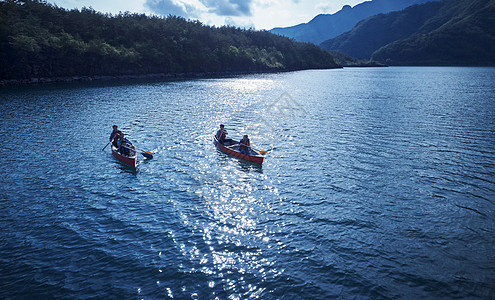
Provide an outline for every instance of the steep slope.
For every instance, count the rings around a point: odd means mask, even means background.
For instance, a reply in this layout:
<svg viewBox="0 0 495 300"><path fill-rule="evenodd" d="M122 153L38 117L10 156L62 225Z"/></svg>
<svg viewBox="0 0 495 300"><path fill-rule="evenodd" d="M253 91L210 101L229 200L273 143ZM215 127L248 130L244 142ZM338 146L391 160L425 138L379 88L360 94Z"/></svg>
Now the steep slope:
<svg viewBox="0 0 495 300"><path fill-rule="evenodd" d="M270 32L288 37L293 38L297 41L310 42L318 44L324 41L335 37L351 29L360 21L371 16L381 13L386 13L401 10L409 6L434 0L374 0L367 1L357 5L352 8L348 5L344 6L340 11L334 14L321 14L317 16L309 22L285 28L273 28Z"/></svg>
<svg viewBox="0 0 495 300"><path fill-rule="evenodd" d="M338 37L320 44L325 49L343 52L361 59L371 59L390 65L495 65L495 0L445 0L439 3L429 3L408 8L400 12L374 16L361 22L350 31Z"/></svg>
<svg viewBox="0 0 495 300"><path fill-rule="evenodd" d="M471 0L459 1L449 0L450 4L445 6L438 16L427 23L424 27L438 27L428 32L421 32L408 38L396 41L377 50L372 56L372 60L378 60L391 65L449 65L472 66L495 66L495 1L481 1Z"/></svg>
<svg viewBox="0 0 495 300"><path fill-rule="evenodd" d="M436 14L442 5L440 2L432 2L422 5L415 5L405 9L403 11L377 15L360 22L351 30L333 39L321 43L321 47L328 50L339 51L360 59L369 59L376 50L390 43L410 36L421 29L424 24Z"/></svg>

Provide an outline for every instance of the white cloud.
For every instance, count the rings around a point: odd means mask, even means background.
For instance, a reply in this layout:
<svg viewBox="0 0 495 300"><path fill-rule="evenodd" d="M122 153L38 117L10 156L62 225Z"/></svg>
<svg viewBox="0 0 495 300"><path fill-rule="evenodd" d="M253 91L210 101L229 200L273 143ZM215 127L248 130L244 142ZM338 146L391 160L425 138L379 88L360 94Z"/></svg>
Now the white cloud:
<svg viewBox="0 0 495 300"><path fill-rule="evenodd" d="M254 5L252 20L257 29L271 29L275 27L286 27L308 22L319 14L335 13L341 9L343 5L348 4L353 6L364 1L365 0L336 0L332 1L324 0L293 0L289 1L279 0L254 0Z"/></svg>
<svg viewBox="0 0 495 300"><path fill-rule="evenodd" d="M209 10L211 12L218 15L223 16L250 16L252 13L251 6L252 0L200 0Z"/></svg>
<svg viewBox="0 0 495 300"><path fill-rule="evenodd" d="M146 0L143 5L153 13L164 16L173 15L180 16L186 18L199 18L203 12L199 4L189 1L165 0Z"/></svg>
<svg viewBox="0 0 495 300"><path fill-rule="evenodd" d="M241 16L252 16L251 0L245 1L247 0L145 0L144 5L150 12L164 16L171 15L177 15L186 18L202 19L209 14L220 16L234 17Z"/></svg>
<svg viewBox="0 0 495 300"><path fill-rule="evenodd" d="M224 23L226 25L243 28L249 29L250 28L255 28L255 24L249 19L244 18L240 18L226 17Z"/></svg>
<svg viewBox="0 0 495 300"><path fill-rule="evenodd" d="M130 0L107 0L103 1L99 0L51 0L47 1L61 7L68 9L80 9L84 7L91 7L96 10L104 13L108 13L117 14L120 12L125 12L127 11L135 13L144 13L147 11L143 6L144 0L128 1Z"/></svg>
<svg viewBox="0 0 495 300"><path fill-rule="evenodd" d="M253 26L257 29L270 29L276 27L286 27L308 22L318 14L327 13L334 13L347 4L353 6L365 0L243 0L104 0L49 0L49 1L67 9L87 7L91 7L98 11L107 12L114 14L127 11L139 13L155 14L164 16L173 15L181 16L187 19L197 19L206 24L215 26L230 25L249 28Z"/></svg>

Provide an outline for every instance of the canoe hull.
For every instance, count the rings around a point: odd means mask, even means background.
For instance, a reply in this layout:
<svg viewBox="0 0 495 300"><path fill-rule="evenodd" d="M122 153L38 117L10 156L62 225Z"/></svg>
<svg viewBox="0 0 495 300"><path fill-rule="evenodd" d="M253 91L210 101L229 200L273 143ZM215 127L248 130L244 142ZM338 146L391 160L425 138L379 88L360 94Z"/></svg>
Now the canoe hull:
<svg viewBox="0 0 495 300"><path fill-rule="evenodd" d="M247 161L261 165L262 165L264 158L264 157L258 154L256 155L249 155L241 153L235 149L228 147L227 147L221 143L214 136L214 143L217 148L224 153Z"/></svg>
<svg viewBox="0 0 495 300"><path fill-rule="evenodd" d="M117 148L112 145L112 153L115 158L124 163L130 166L135 168L137 165L137 154L136 154L133 156L126 156L122 155L119 153Z"/></svg>

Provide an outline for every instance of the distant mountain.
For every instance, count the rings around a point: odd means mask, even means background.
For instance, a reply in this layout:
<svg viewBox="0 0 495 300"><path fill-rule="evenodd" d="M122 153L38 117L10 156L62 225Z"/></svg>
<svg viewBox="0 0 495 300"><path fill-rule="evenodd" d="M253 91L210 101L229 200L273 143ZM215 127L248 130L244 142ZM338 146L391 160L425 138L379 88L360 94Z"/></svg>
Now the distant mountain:
<svg viewBox="0 0 495 300"><path fill-rule="evenodd" d="M426 21L436 15L442 6L442 2L431 2L423 5L414 5L402 11L376 15L358 23L353 29L337 37L321 43L321 47L328 50L333 50L342 52L359 59L370 59L373 53L378 49L392 42L406 38L419 31Z"/></svg>
<svg viewBox="0 0 495 300"><path fill-rule="evenodd" d="M284 28L274 28L269 31L273 33L295 39L297 41L319 44L324 41L335 37L345 32L350 30L360 21L371 16L381 13L386 13L401 10L412 5L436 0L374 0L364 2L353 7L346 5L338 12L334 14L321 14L312 19L310 22Z"/></svg>
<svg viewBox="0 0 495 300"><path fill-rule="evenodd" d="M352 30L321 44L324 49L343 52L360 59L370 59L390 65L495 65L495 0L443 0L442 2L428 3L410 7L402 11L379 15L371 17L357 24Z"/></svg>

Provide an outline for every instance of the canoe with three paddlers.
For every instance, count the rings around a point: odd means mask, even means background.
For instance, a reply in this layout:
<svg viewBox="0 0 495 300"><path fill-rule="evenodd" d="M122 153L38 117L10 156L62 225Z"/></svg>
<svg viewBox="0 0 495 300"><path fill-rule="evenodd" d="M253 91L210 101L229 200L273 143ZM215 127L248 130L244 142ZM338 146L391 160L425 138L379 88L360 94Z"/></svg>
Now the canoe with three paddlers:
<svg viewBox="0 0 495 300"><path fill-rule="evenodd" d="M257 151L250 147L249 147L242 152L240 148L240 144L235 142L231 139L226 139L221 142L214 135L214 143L217 148L224 153L228 154L241 159L261 165L263 162L264 157Z"/></svg>

